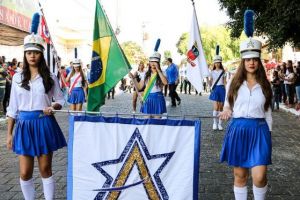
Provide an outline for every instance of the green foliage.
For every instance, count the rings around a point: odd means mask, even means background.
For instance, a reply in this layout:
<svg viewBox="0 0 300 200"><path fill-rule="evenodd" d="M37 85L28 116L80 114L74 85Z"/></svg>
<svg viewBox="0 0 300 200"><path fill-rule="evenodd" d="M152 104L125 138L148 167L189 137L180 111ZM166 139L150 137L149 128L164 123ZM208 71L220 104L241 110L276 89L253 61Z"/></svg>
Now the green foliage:
<svg viewBox="0 0 300 200"><path fill-rule="evenodd" d="M176 45L177 49L178 49L177 52L181 55L186 54L187 50L187 46L189 39L189 34L187 33L183 33L179 39L179 40Z"/></svg>
<svg viewBox="0 0 300 200"><path fill-rule="evenodd" d="M131 65L132 64L137 64L141 61L145 61L146 59L146 58L145 54L140 46L136 43L132 41L128 41L123 43L122 42L121 46L127 58Z"/></svg>
<svg viewBox="0 0 300 200"><path fill-rule="evenodd" d="M239 46L241 39L231 39L230 35L230 31L223 26L216 26L212 27L202 27L201 30L201 34L202 44L206 59L208 63L212 63L214 57L216 52L216 47L218 43L220 46L220 54L225 62L230 60L234 60L238 58L239 58L240 54L239 53ZM183 33L176 45L178 49L179 50L177 50L180 55L184 55L186 54L188 50L187 48L189 40L189 33ZM245 38L244 34L240 37Z"/></svg>
<svg viewBox="0 0 300 200"><path fill-rule="evenodd" d="M165 52L164 50L164 56L165 60L168 58L172 58L171 53L171 51L170 50L166 50Z"/></svg>
<svg viewBox="0 0 300 200"><path fill-rule="evenodd" d="M294 47L300 47L300 0L245 0L219 0L222 9L226 10L231 20L227 25L232 31L231 36L235 38L240 36L243 29L243 20L244 12L247 8L254 10L256 15L255 24L255 34L261 36L267 36L270 49L275 49L283 47L289 41Z"/></svg>

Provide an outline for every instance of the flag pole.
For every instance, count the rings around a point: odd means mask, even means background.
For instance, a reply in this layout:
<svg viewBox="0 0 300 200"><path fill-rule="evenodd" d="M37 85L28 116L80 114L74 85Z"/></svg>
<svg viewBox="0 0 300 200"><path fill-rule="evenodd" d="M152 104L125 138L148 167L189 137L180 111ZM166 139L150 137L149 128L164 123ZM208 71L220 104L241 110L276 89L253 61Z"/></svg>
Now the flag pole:
<svg viewBox="0 0 300 200"><path fill-rule="evenodd" d="M199 25L197 16L197 12L196 12L194 0L190 0L192 1L192 5L195 13L196 20L198 28L199 30ZM200 36L201 36L201 35L200 34ZM201 40L201 42L202 42L202 41Z"/></svg>
<svg viewBox="0 0 300 200"><path fill-rule="evenodd" d="M125 58L123 58L127 60L126 61L130 64L127 59L123 50L120 45L118 40L113 30L109 20L108 21L108 17L105 11L105 10L102 5L100 1L99 4L101 5L103 12L105 15L107 19L106 21L107 21L109 26L113 33L113 38L114 36L117 42L117 44L121 50L123 55L124 55ZM138 97L140 100L141 101L142 101L142 97L140 92L139 91L137 86L134 80L133 79L132 77L131 79L133 82L134 87L136 90ZM128 69L130 68L126 68L127 70L127 74L129 74L131 70ZM97 1L99 0L95 0Z"/></svg>
<svg viewBox="0 0 300 200"><path fill-rule="evenodd" d="M58 58L56 49L55 48L53 41L51 36L50 31L47 24L44 12L43 13L43 9L39 0L38 1L38 2L42 16L44 17L45 25L46 29L47 28L49 36L50 42L50 48L52 45L54 52L55 62L58 69L59 65L58 67L58 61L57 57ZM49 62L48 65L50 66Z"/></svg>

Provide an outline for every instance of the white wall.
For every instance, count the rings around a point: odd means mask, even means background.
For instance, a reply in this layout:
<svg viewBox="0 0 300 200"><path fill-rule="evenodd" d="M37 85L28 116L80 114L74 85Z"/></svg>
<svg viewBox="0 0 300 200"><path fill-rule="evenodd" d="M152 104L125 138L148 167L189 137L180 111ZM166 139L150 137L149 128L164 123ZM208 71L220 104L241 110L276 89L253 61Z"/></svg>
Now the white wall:
<svg viewBox="0 0 300 200"><path fill-rule="evenodd" d="M290 45L286 45L286 47L285 45L282 51L282 61L285 62L288 60L292 60L295 64L298 61L300 61L300 52L294 52L292 47Z"/></svg>

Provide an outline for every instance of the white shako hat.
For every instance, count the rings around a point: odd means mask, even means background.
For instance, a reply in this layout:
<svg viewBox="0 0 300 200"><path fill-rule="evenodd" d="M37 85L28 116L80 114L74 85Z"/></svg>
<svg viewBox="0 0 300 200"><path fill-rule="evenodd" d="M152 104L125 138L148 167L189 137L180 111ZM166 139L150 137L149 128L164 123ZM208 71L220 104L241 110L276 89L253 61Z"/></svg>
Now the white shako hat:
<svg viewBox="0 0 300 200"><path fill-rule="evenodd" d="M248 58L260 58L261 52L262 43L258 40L253 38L254 28L254 16L255 14L253 10L246 10L244 14L244 31L248 38L245 41L241 42L240 47L241 58L243 59Z"/></svg>
<svg viewBox="0 0 300 200"><path fill-rule="evenodd" d="M161 54L157 52L154 52L149 58L150 63L152 61L160 63L161 58Z"/></svg>
<svg viewBox="0 0 300 200"><path fill-rule="evenodd" d="M262 43L258 40L252 38L248 38L247 40L242 42L240 45L240 49L241 57L244 58L260 58L261 52Z"/></svg>
<svg viewBox="0 0 300 200"><path fill-rule="evenodd" d="M75 58L72 62L74 67L79 66L81 66L81 60L77 58Z"/></svg>
<svg viewBox="0 0 300 200"><path fill-rule="evenodd" d="M44 39L40 36L36 34L33 33L29 35L24 38L24 51L30 51L30 50L34 51L38 51L43 52L44 50Z"/></svg>

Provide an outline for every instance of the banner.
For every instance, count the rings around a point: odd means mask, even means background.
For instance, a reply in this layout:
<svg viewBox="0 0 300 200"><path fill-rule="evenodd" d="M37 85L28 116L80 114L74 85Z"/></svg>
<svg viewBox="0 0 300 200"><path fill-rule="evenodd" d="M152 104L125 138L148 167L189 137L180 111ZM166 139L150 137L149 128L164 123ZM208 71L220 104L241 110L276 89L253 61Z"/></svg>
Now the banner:
<svg viewBox="0 0 300 200"><path fill-rule="evenodd" d="M107 17L103 11L101 6L98 0L96 0L96 6L94 26L93 45L92 60L91 64L90 81L89 87L87 107L87 111L99 111L99 109L105 102L105 95L130 71L131 67L118 42Z"/></svg>
<svg viewBox="0 0 300 200"><path fill-rule="evenodd" d="M188 47L187 60L188 63L187 68L187 78L199 93L203 90L203 79L209 75L208 67L206 62L202 45L201 40L200 30L198 24L195 8L193 12L193 13L191 29L190 34L190 38Z"/></svg>
<svg viewBox="0 0 300 200"><path fill-rule="evenodd" d="M114 200L118 199L127 200L153 199L158 200L198 200L198 184L200 145L200 121L157 119L145 119L110 117L70 116L70 128L68 150L67 200L100 200L105 199Z"/></svg>

